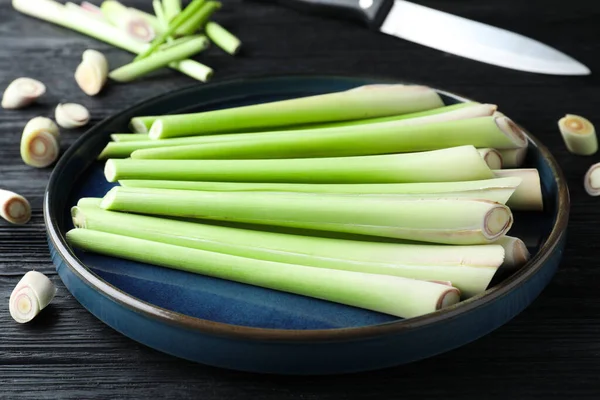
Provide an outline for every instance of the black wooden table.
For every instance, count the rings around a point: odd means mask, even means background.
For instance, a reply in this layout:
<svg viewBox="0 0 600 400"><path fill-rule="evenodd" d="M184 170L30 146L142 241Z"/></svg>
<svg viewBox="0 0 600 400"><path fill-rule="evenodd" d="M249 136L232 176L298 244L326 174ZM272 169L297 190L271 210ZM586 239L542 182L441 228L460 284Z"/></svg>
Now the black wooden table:
<svg viewBox="0 0 600 400"><path fill-rule="evenodd" d="M216 70L215 80L258 75L304 73L366 75L409 80L447 89L484 102L495 103L546 143L560 163L568 179L573 200L568 245L560 270L543 294L526 311L497 331L471 344L434 358L392 369L349 376L323 377L274 377L222 370L183 361L144 347L112 330L83 309L63 286L52 265L47 248L41 208L43 194L51 169L35 169L25 166L19 156L19 138L26 120L37 115L51 116L58 102L79 102L92 110L92 124L140 100L197 83L170 70L131 84L110 86L96 99L82 94L72 76L84 49L95 48L107 54L112 65L124 64L132 58L129 54L70 31L20 15L11 8L9 0L0 0L0 90L19 75L43 80L49 89L38 105L19 111L0 110L0 187L20 192L33 203L32 222L19 228L0 221L0 398L104 399L131 398L263 399L420 398L500 399L511 398L600 398L600 253L597 248L600 235L600 198L590 198L583 190L581 178L591 163L600 161L600 156L578 157L567 153L557 129L556 121L566 113L579 113L600 125L600 27L600 7L595 0L515 0L418 0L419 3L513 30L538 39L568 53L587 64L595 74L588 77L563 77L536 75L488 66L365 30L343 22L308 16L274 5L237 0L226 1L216 18L244 41L244 54L234 59L214 48L199 58ZM8 296L22 275L32 268L48 274L59 288L56 299L34 322L24 325L15 324L8 313ZM63 130L63 149L68 147L84 130ZM150 11L150 1L126 1L127 3Z"/></svg>

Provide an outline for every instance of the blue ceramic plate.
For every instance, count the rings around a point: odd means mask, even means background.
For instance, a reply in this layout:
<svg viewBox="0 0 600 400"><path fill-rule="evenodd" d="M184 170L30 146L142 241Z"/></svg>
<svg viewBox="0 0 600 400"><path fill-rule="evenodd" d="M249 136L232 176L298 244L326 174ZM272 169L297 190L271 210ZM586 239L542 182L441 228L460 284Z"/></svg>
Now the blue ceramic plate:
<svg viewBox="0 0 600 400"><path fill-rule="evenodd" d="M54 170L45 197L44 212L52 258L65 285L81 304L98 318L124 335L163 352L210 365L249 371L289 374L320 374L353 372L384 368L428 357L468 343L504 324L530 304L547 284L555 272L562 254L568 217L569 201L566 183L557 164L546 148L531 136L527 165L540 170L546 211L542 213L515 214L515 225L510 234L524 238L534 256L526 266L511 276L499 277L488 291L457 305L422 317L406 320L338 304L164 268L71 250L65 240L65 232L72 228L69 209L82 197L102 197L113 185L105 181L102 164L94 160L109 139L110 132L127 132L129 119L134 116L211 110L344 90L365 84L386 82L366 79L333 77L281 77L275 78L240 80L192 87L146 101L103 121L91 129L66 152ZM467 100L448 93L440 92L448 104Z"/></svg>

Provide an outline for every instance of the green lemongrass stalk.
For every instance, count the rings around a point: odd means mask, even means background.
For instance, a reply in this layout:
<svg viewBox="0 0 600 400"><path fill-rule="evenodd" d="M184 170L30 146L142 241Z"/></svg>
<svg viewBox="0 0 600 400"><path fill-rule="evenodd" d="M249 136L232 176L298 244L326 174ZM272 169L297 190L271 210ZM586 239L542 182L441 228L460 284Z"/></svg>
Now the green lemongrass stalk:
<svg viewBox="0 0 600 400"><path fill-rule="evenodd" d="M115 133L110 135L112 141L116 142L120 142L143 141L148 141L150 137L146 134L140 133L141 134L133 133Z"/></svg>
<svg viewBox="0 0 600 400"><path fill-rule="evenodd" d="M503 160L502 156L496 149L490 148L479 148L478 151L490 169L503 169Z"/></svg>
<svg viewBox="0 0 600 400"><path fill-rule="evenodd" d="M249 223L358 234L446 244L485 244L497 239L508 231L512 224L512 215L507 206L488 201L465 199L424 199L418 196L408 197L332 194L256 192L206 192L179 190L115 187L108 192L101 204L103 209L158 215Z"/></svg>
<svg viewBox="0 0 600 400"><path fill-rule="evenodd" d="M190 57L207 48L210 43L206 37L201 36L182 43L165 49L155 53L150 56L115 69L108 74L110 78L119 82L128 82L138 78L158 69L168 66L170 62L181 60Z"/></svg>
<svg viewBox="0 0 600 400"><path fill-rule="evenodd" d="M149 56L157 50L162 44L166 42L167 38L174 35L177 29L181 27L183 23L197 13L204 3L204 0L192 0L192 2L180 13L172 20L167 30L161 34L151 42L149 47L139 54L135 59L136 61L141 60Z"/></svg>
<svg viewBox="0 0 600 400"><path fill-rule="evenodd" d="M79 199L77 205L78 207L89 208L99 208L101 204L102 198L85 197Z"/></svg>
<svg viewBox="0 0 600 400"><path fill-rule="evenodd" d="M161 116L155 120L149 133L152 139L162 139L172 137L191 136L201 134L236 132L257 128L264 129L299 124L369 118L415 112L443 106L441 98L433 89L424 86L388 85L368 85L341 92L338 92L274 102L205 112Z"/></svg>
<svg viewBox="0 0 600 400"><path fill-rule="evenodd" d="M137 14L132 13L129 8L128 8L117 1L104 1L101 5L101 10L104 17L108 21L113 25L126 32L130 35L145 42L150 42L156 35L152 25L148 21Z"/></svg>
<svg viewBox="0 0 600 400"><path fill-rule="evenodd" d="M162 3L167 23L169 21L170 21L182 11L182 7L181 0L162 0Z"/></svg>
<svg viewBox="0 0 600 400"><path fill-rule="evenodd" d="M153 8L155 15L157 19L165 31L168 27L168 21L163 8L163 3L159 0L153 0L152 3ZM171 37L167 38L167 42L168 41L173 39L174 38Z"/></svg>
<svg viewBox="0 0 600 400"><path fill-rule="evenodd" d="M83 10L68 9L56 1L50 0L13 0L12 5L18 11L27 15L56 24L94 38L130 52L137 54L147 48L148 44L142 42L106 22L101 21L89 16L90 13ZM202 81L208 80L213 73L209 67L190 59L170 63L169 67L179 71L195 79Z"/></svg>
<svg viewBox="0 0 600 400"><path fill-rule="evenodd" d="M111 159L106 162L105 175L109 182L125 179L175 180L304 183L393 183L446 182L487 179L492 178L493 174L473 146L462 146L454 148L418 153L357 157L306 159L254 160L159 160Z"/></svg>
<svg viewBox="0 0 600 400"><path fill-rule="evenodd" d="M530 258L530 254L524 242L519 238L508 236L504 236L494 243L503 246L505 253L505 258L502 267L508 269L517 269L523 266Z"/></svg>
<svg viewBox="0 0 600 400"><path fill-rule="evenodd" d="M211 18L212 14L221 8L222 4L218 1L208 1L203 4L201 8L180 27L177 31L178 34L183 35L190 35L194 33L203 28L207 21Z"/></svg>
<svg viewBox="0 0 600 400"><path fill-rule="evenodd" d="M212 21L206 22L205 31L206 35L219 47L228 53L234 55L238 53L241 47L241 41L235 36L218 23Z"/></svg>
<svg viewBox="0 0 600 400"><path fill-rule="evenodd" d="M425 280L450 280L467 298L486 290L497 269L503 262L504 252L500 245L455 246L383 243L312 237L233 228L107 211L91 206L77 207L72 209L74 227L111 233L169 244L257 259L316 267L378 274Z"/></svg>
<svg viewBox="0 0 600 400"><path fill-rule="evenodd" d="M384 313L404 318L410 318L426 314L457 303L460 299L460 292L455 288L429 282L389 276L286 264L222 254L172 245L85 229L75 229L67 232L67 239L71 246L82 250L161 266L272 289L321 299Z"/></svg>
<svg viewBox="0 0 600 400"><path fill-rule="evenodd" d="M517 169L493 170L494 175L497 177L518 177L522 179L522 183L517 188L507 203L508 206L515 210L534 211L543 211L543 200L540 177L538 170L534 168L528 169Z"/></svg>
<svg viewBox="0 0 600 400"><path fill-rule="evenodd" d="M502 158L502 162L503 168L518 168L522 166L525 160L527 153L528 149L526 145L522 147L513 149L502 149L498 150Z"/></svg>
<svg viewBox="0 0 600 400"><path fill-rule="evenodd" d="M505 118L481 117L476 118L417 125L405 125L403 121L344 127L282 132L278 134L253 133L240 135L240 140L192 145L187 145L140 150L132 153L131 158L162 159L233 159L338 157L417 152L467 145L496 148L512 148L523 145L522 137L514 134L515 130L511 128L511 121Z"/></svg>
<svg viewBox="0 0 600 400"><path fill-rule="evenodd" d="M424 198L430 197L465 198L487 200L505 204L521 182L520 178L513 177L474 181L427 183L373 184L302 184L268 183L222 182L167 181L153 180L122 180L118 183L124 187L150 188L184 190L233 192L289 192L351 194L363 194L400 196L404 195L408 196L417 195Z"/></svg>

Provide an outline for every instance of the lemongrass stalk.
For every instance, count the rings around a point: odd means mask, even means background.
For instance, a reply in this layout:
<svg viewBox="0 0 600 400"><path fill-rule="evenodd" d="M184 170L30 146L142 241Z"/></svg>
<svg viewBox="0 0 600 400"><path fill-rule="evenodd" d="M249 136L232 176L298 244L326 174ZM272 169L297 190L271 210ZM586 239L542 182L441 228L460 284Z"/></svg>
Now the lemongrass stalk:
<svg viewBox="0 0 600 400"><path fill-rule="evenodd" d="M113 25L130 35L144 42L149 42L155 38L156 34L151 24L144 18L131 12L129 8L116 1L103 1L100 7L105 18Z"/></svg>
<svg viewBox="0 0 600 400"><path fill-rule="evenodd" d="M587 119L577 115L567 114L566 116L560 119L558 124L560 132L567 148L570 152L579 155L592 155L596 153L598 149L598 143L594 125Z"/></svg>
<svg viewBox="0 0 600 400"><path fill-rule="evenodd" d="M89 122L90 116L89 111L83 106L79 104L73 103L64 103L57 106L55 110L55 117L57 124L66 129L81 127L85 125Z"/></svg>
<svg viewBox="0 0 600 400"><path fill-rule="evenodd" d="M138 215L106 211L94 206L77 206L72 209L74 227L111 233L169 244L257 259L316 267L403 277L424 280L450 280L467 298L486 290L497 269L503 262L504 252L500 245L456 246L384 243L323 238L267 232L193 223Z"/></svg>
<svg viewBox="0 0 600 400"><path fill-rule="evenodd" d="M166 66L173 61L184 59L198 53L208 47L209 43L207 38L201 36L153 54L150 56L115 69L109 73L109 77L114 80L121 82L128 82L138 78L158 69Z"/></svg>
<svg viewBox="0 0 600 400"><path fill-rule="evenodd" d="M155 15L157 19L165 31L168 27L168 21L166 16L164 12L163 3L159 0L153 0L152 3L153 8ZM168 40L174 40L172 39L174 38L170 37L166 39Z"/></svg>
<svg viewBox="0 0 600 400"><path fill-rule="evenodd" d="M273 102L198 113L179 114L162 116L155 120L149 133L152 139L158 139L205 134L233 132L256 128L265 129L297 124L369 118L414 112L443 106L440 96L433 89L422 86L390 85L368 85L346 91Z"/></svg>
<svg viewBox="0 0 600 400"><path fill-rule="evenodd" d="M210 39L219 47L228 53L232 55L236 55L239 51L241 47L241 42L238 38L223 27L219 24L213 21L208 21L205 26L205 32Z"/></svg>
<svg viewBox="0 0 600 400"><path fill-rule="evenodd" d="M105 164L105 176L111 182L124 179L231 181L246 182L329 183L390 183L445 182L488 179L494 176L473 145L428 152L377 156L307 159L255 160L160 160L110 159Z"/></svg>
<svg viewBox="0 0 600 400"><path fill-rule="evenodd" d="M162 0L162 3L167 23L169 21L170 21L182 11L182 7L181 0Z"/></svg>
<svg viewBox="0 0 600 400"><path fill-rule="evenodd" d="M525 160L527 153L528 148L525 146L513 149L504 149L496 150L501 154L502 160L503 168L518 168L522 166Z"/></svg>
<svg viewBox="0 0 600 400"><path fill-rule="evenodd" d="M98 94L104 86L107 80L109 67L106 57L101 53L95 50L88 49L83 52L81 61L76 70L74 76L79 87L89 96L94 96Z"/></svg>
<svg viewBox="0 0 600 400"><path fill-rule="evenodd" d="M0 217L13 224L25 224L31 219L31 209L30 204L26 198L18 194L8 190L0 189Z"/></svg>
<svg viewBox="0 0 600 400"><path fill-rule="evenodd" d="M184 23L181 26L176 32L180 35L190 35L203 28L206 23L210 18L212 14L221 8L221 3L218 1L206 1L202 6L197 12Z"/></svg>
<svg viewBox="0 0 600 400"><path fill-rule="evenodd" d="M37 271L28 271L21 279L13 290L9 300L9 310L12 317L17 323L25 323L30 321L36 317L52 300L56 293L56 288L49 278Z"/></svg>
<svg viewBox="0 0 600 400"><path fill-rule="evenodd" d="M46 167L52 164L58 157L60 149L59 142L60 135L58 127L53 121L45 117L35 117L28 122L24 128L21 139L20 146L20 152L22 160L28 165L38 168Z"/></svg>
<svg viewBox="0 0 600 400"><path fill-rule="evenodd" d="M99 208L101 204L102 198L85 197L79 199L77 205L78 207L87 208Z"/></svg>
<svg viewBox="0 0 600 400"><path fill-rule="evenodd" d="M490 148L481 148L483 149L478 149L478 151L490 169L503 169L503 160L502 156L496 149Z"/></svg>
<svg viewBox="0 0 600 400"><path fill-rule="evenodd" d="M391 184L303 184L267 183L221 182L168 181L146 180L120 180L119 185L126 187L135 187L164 189L233 192L288 192L354 194L362 194L398 196L407 195L405 196L417 195L424 198L430 197L465 198L487 200L505 204L521 182L521 178L501 178L477 181Z"/></svg>
<svg viewBox="0 0 600 400"><path fill-rule="evenodd" d="M56 24L94 38L130 52L137 54L145 50L148 45L132 37L106 22L100 21L88 15L89 13L83 10L67 9L58 2L51 0L13 0L12 5L18 11L27 15ZM212 74L212 70L208 67L193 60L187 60L175 61L169 64L170 68L177 70L197 80L206 81Z"/></svg>
<svg viewBox="0 0 600 400"><path fill-rule="evenodd" d="M532 168L530 169L517 169L493 170L494 175L497 177L518 177L522 179L521 183L506 204L514 210L537 211L543 211L543 200L540 177L537 169Z"/></svg>
<svg viewBox="0 0 600 400"><path fill-rule="evenodd" d="M584 187L588 195L592 196L596 196L600 195L600 163L596 163L589 167L584 177Z"/></svg>
<svg viewBox="0 0 600 400"><path fill-rule="evenodd" d="M494 243L503 246L505 253L505 258L502 267L513 270L522 267L530 258L530 254L524 242L519 238L508 236L504 236Z"/></svg>
<svg viewBox="0 0 600 400"><path fill-rule="evenodd" d="M114 133L110 135L112 141L117 142L121 142L142 141L149 141L149 137L147 134L139 133L141 134L131 133Z"/></svg>
<svg viewBox="0 0 600 400"><path fill-rule="evenodd" d="M426 314L457 303L460 299L460 292L454 288L429 282L389 276L310 267L259 260L188 248L84 229L75 229L68 232L66 236L71 246L82 250L185 271L272 289L321 299L384 313L404 318L410 318Z"/></svg>

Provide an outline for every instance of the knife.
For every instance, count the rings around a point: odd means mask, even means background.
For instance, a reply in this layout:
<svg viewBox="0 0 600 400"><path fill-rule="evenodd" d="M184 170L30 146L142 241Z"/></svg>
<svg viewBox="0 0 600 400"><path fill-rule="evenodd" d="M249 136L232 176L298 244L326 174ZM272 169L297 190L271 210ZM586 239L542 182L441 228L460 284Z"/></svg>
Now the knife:
<svg viewBox="0 0 600 400"><path fill-rule="evenodd" d="M310 12L330 15L346 19L351 19L377 31L463 57L502 67L535 73L559 75L587 75L591 72L586 66L565 54L536 40L499 28L402 0L276 0L281 4Z"/></svg>

